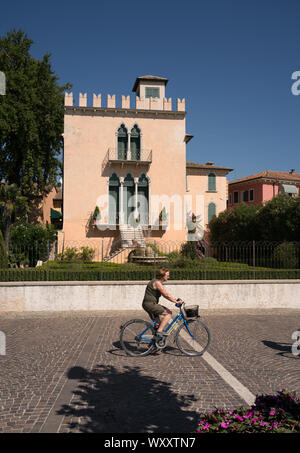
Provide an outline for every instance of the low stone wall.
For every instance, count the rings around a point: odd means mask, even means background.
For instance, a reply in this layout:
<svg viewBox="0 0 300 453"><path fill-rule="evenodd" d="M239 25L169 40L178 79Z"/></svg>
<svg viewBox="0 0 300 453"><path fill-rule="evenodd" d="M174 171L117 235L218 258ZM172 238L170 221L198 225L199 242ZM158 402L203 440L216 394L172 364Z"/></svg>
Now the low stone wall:
<svg viewBox="0 0 300 453"><path fill-rule="evenodd" d="M140 310L147 282L137 282L118 281L114 282L16 282L0 283L0 312L17 311L54 311L87 310ZM283 308L300 309L300 280L264 280L248 281L173 281L165 285L168 292L174 296L182 298L187 304L198 304L201 309L216 309ZM161 303L170 307L174 305L161 297Z"/></svg>

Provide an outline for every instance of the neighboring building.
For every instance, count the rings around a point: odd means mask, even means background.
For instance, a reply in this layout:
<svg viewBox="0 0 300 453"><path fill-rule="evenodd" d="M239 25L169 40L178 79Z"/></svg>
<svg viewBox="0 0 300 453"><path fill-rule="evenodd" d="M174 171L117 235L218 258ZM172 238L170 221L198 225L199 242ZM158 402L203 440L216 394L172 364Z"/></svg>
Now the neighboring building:
<svg viewBox="0 0 300 453"><path fill-rule="evenodd" d="M239 179L232 181L228 183L228 207L235 207L238 203L255 204L263 203L270 200L280 193L286 193L291 196L295 196L299 195L300 181L300 175L291 170L290 172L265 171Z"/></svg>
<svg viewBox="0 0 300 453"><path fill-rule="evenodd" d="M206 164L187 162L186 167L186 174L187 182L186 191L195 194L204 194L204 226L206 227L213 216L218 214L226 209L227 195L227 181L226 177L229 172L232 171L232 168L216 166L211 162L207 162Z"/></svg>
<svg viewBox="0 0 300 453"><path fill-rule="evenodd" d="M106 107L102 105L101 95L93 95L93 105L88 107L86 94L79 94L79 106L73 106L73 93L65 94L65 104L63 202L63 229L61 237L65 244L89 245L94 247L104 243L104 255L110 255L112 249L120 245L133 245L132 238L143 244L145 238L161 241L172 241L183 242L187 239L186 212L190 211L201 218L201 224L204 229L211 216L225 210L227 197L226 176L231 169L215 166L211 163L201 164L186 162L186 145L193 137L186 133L185 99L177 99L177 109L172 111L172 99L164 97L168 79L154 76L137 77L132 91L135 93L135 107L130 107L130 96L122 96L121 107L116 107L116 95L108 95ZM128 226L133 224L132 218L138 226L133 234ZM94 216L96 205L101 212L96 222Z"/></svg>
<svg viewBox="0 0 300 453"><path fill-rule="evenodd" d="M41 204L40 215L37 220L45 225L47 224L52 224L58 229L62 229L62 190L61 186L55 187L54 185L49 192L44 198Z"/></svg>

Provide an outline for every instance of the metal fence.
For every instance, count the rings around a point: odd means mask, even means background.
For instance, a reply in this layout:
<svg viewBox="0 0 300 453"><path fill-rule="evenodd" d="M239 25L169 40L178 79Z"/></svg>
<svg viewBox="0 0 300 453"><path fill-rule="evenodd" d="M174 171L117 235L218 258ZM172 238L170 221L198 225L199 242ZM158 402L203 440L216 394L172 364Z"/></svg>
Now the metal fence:
<svg viewBox="0 0 300 453"><path fill-rule="evenodd" d="M162 267L167 267L170 271L170 280L230 280L253 279L300 279L300 242L263 242L253 241L249 242L221 243L209 244L204 241L182 243L178 242L165 242L152 239L148 239L145 245L132 244L126 247L118 239L111 242L100 241L86 243L70 241L62 246L56 243L33 244L29 247L11 246L8 253L3 250L0 254L0 281L66 281L79 280L83 281L112 280L148 280L154 278L157 270Z"/></svg>

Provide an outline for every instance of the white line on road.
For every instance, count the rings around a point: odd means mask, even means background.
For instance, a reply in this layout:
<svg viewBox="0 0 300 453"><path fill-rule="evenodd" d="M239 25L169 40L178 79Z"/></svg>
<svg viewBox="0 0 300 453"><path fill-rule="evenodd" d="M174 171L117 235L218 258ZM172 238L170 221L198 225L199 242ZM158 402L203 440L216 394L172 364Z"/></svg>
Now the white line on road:
<svg viewBox="0 0 300 453"><path fill-rule="evenodd" d="M201 357L214 369L227 384L231 386L238 395L250 406L254 404L255 400L255 395L254 395L226 369L210 354L206 351ZM185 332L180 333L187 342L195 348L199 352L203 350L203 347L202 347L194 341L190 339L188 334Z"/></svg>

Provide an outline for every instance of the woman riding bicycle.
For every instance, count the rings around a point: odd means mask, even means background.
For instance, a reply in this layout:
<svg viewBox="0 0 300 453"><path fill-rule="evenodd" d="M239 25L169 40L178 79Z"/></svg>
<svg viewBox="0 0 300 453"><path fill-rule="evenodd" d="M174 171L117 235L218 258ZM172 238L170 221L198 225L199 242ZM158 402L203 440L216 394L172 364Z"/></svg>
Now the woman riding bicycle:
<svg viewBox="0 0 300 453"><path fill-rule="evenodd" d="M170 271L166 268L161 268L156 274L156 278L150 281L147 285L142 305L143 308L148 314L152 320L160 321L159 326L157 332L158 335L162 335L162 332L169 322L170 321L172 312L168 308L163 306L159 304L159 300L160 296L164 297L175 304L182 303L182 301L178 301L166 291L163 285L169 278ZM160 320L160 315L163 318Z"/></svg>

